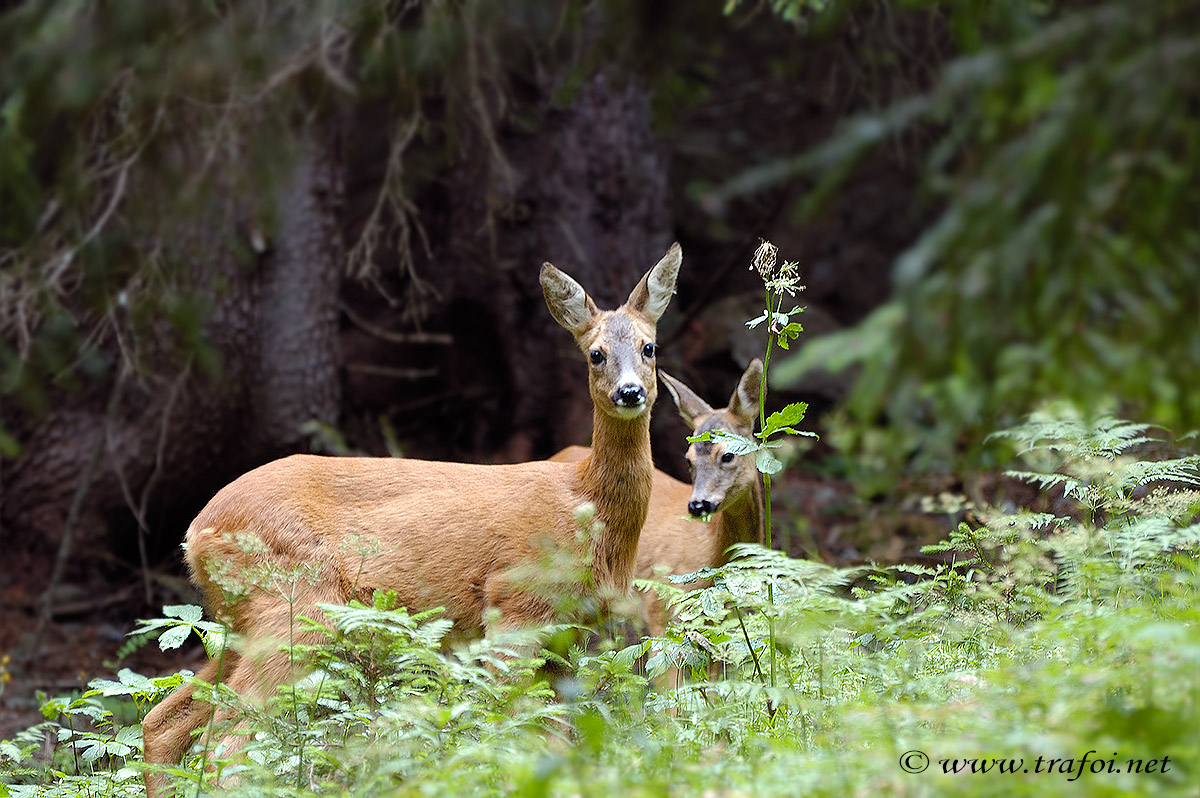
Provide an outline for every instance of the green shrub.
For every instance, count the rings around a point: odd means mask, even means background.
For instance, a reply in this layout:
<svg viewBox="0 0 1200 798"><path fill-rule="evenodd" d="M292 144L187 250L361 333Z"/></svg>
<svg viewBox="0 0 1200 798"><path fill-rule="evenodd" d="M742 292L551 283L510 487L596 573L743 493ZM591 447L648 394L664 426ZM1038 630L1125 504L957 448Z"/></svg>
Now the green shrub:
<svg viewBox="0 0 1200 798"><path fill-rule="evenodd" d="M705 571L713 586L676 597L677 615L665 638L570 652L562 659L573 670L555 693L533 677L541 660L525 656L534 637L444 647L448 624L435 613L411 615L380 593L373 606L327 607L327 642L295 653L316 669L266 707L245 704L226 690L214 690L213 701L235 705L243 719L232 731L246 734L245 762L221 763L225 795L752 795L1196 795L1200 705L1200 457L1171 452L1143 426L1044 413L1001 435L1026 447L1019 476L1066 500L1066 514L982 511L927 552L945 560L937 566L835 568L744 545L729 564ZM113 722L113 702L133 702L139 716L187 673L153 680L123 670L116 681L96 680L82 697L46 702L46 721L0 744L0 769L10 795L131 795L140 793L138 726ZM172 772L190 796L216 791L200 760L217 747L198 742L194 755ZM692 670L694 680L676 691L660 691L653 677L670 664ZM760 658L767 649L769 621L777 642L778 674L773 687ZM722 677L706 679L712 661L722 665ZM905 772L923 761L916 751L929 757L927 771ZM195 623L179 616L158 630Z"/></svg>

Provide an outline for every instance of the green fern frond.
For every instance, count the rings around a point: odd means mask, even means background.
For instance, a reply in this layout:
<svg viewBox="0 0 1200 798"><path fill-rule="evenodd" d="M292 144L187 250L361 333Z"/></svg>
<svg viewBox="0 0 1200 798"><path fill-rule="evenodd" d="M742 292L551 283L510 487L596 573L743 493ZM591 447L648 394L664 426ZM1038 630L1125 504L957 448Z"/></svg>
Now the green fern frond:
<svg viewBox="0 0 1200 798"><path fill-rule="evenodd" d="M1006 476L1035 485L1042 491L1047 491L1053 488L1061 486L1065 495L1074 498L1082 498L1088 485L1080 480L1067 475L1055 473L1046 473L1010 470L1004 472Z"/></svg>
<svg viewBox="0 0 1200 798"><path fill-rule="evenodd" d="M1122 488L1137 488L1157 482L1167 482L1200 487L1200 455L1193 455L1176 459L1153 461L1138 461L1130 463L1121 470Z"/></svg>
<svg viewBox="0 0 1200 798"><path fill-rule="evenodd" d="M1072 458L1103 457L1110 460L1134 447L1156 440L1145 434L1153 425L1133 423L1110 417L1086 419L1070 408L1056 406L1050 409L1032 413L1024 424L992 433L987 439L1010 439L1024 447L1019 454L1042 450L1058 452Z"/></svg>

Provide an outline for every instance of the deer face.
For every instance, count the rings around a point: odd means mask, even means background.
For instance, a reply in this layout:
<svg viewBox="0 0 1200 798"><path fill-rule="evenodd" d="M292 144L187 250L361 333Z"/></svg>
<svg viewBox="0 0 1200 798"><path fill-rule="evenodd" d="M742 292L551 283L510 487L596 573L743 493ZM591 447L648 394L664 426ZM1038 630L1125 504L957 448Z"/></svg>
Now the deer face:
<svg viewBox="0 0 1200 798"><path fill-rule="evenodd" d="M589 363L589 391L595 407L614 417L629 419L641 416L651 407L656 397L656 322L668 305L673 292L681 260L680 246L676 243L642 279L621 307L613 311L600 311L578 283L549 263L542 266L541 282L548 307L556 320L572 333Z"/></svg>
<svg viewBox="0 0 1200 798"><path fill-rule="evenodd" d="M686 455L693 474L693 491L688 506L689 513L695 517L706 516L745 496L759 478L751 455L734 455L723 440L692 442ZM757 405L757 396L762 373L762 362L756 358L747 367L726 408L714 409L682 382L661 371L660 375L677 405L684 421L698 434L717 430L748 437L752 434Z"/></svg>

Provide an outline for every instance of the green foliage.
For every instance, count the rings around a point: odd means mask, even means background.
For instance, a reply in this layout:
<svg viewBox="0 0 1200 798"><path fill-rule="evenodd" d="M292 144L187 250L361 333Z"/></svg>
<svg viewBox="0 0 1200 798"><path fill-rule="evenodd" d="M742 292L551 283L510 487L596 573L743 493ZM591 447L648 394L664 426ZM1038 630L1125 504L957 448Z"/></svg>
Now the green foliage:
<svg viewBox="0 0 1200 798"><path fill-rule="evenodd" d="M765 406L772 351L775 345L787 351L790 341L798 337L803 327L789 318L803 311L799 305L786 312L782 312L783 301L806 288L800 282L798 263L790 261L778 264L778 248L763 239L752 257L750 269L758 272L766 288L763 314L746 322L748 329L754 329L766 321L767 339L758 394L759 431L754 433L752 439L722 430L714 430L690 437L688 441L721 440L725 442L727 452L736 455L754 454L756 470L761 474L765 506L764 523L764 541L768 549L773 545L771 478L785 466L776 453L782 446L782 440L771 437L780 434L817 437L815 433L797 430L792 426L802 421L808 408L806 402L793 403L767 417ZM769 684L773 689L776 684L776 638L771 624L775 613L767 612L769 631L767 645L769 660ZM767 581L767 604L773 600L773 582ZM755 673L763 679L763 672L755 656Z"/></svg>
<svg viewBox="0 0 1200 798"><path fill-rule="evenodd" d="M164 651L179 648L193 632L200 637L209 656L216 656L224 644L225 628L220 624L203 620L203 609L195 605L167 605L163 609L164 618L140 621L138 626L130 635L148 638L157 638L160 649Z"/></svg>
<svg viewBox="0 0 1200 798"><path fill-rule="evenodd" d="M758 471L768 477L782 470L783 464L772 450L781 448L782 442L771 438L778 434L818 437L815 432L798 430L793 427L804 419L808 406L805 402L792 403L768 416L765 412L765 396L772 349L776 345L786 350L790 341L797 338L802 329L799 323L790 321L790 317L802 312L803 308L796 306L785 313L781 311L783 300L806 288L799 283L798 263L786 262L777 268L777 248L769 242L762 241L752 260L751 269L759 272L766 288L765 306L762 314L746 322L747 328L754 329L767 321L767 345L759 394L759 409L760 428L752 439L722 430L715 430L688 437L689 442L719 440L724 442L727 450L735 455L754 454ZM766 499L768 506L768 522L767 541L770 546L770 485L768 479Z"/></svg>
<svg viewBox="0 0 1200 798"><path fill-rule="evenodd" d="M244 724L217 732L244 736L244 760L207 751L226 783L218 789L197 755L169 773L191 795L600 795L725 794L842 796L864 794L1071 796L1195 795L1200 726L1200 530L1194 461L1155 439L1144 426L1048 411L1001 435L1025 444L1023 471L1038 483L1057 473L1087 482L1089 502L1069 505L1065 514L977 508L979 523L964 523L942 543L926 550L939 564L839 569L752 545L740 546L728 564L675 578L712 580L704 590L673 592L676 614L664 637L570 653L557 695L532 678L540 659L523 656L537 636L445 646L448 625L436 612L410 615L382 592L371 605L325 606L324 642L295 651L313 670L266 707L244 702L227 690L210 691L212 700L236 709ZM46 702L48 720L0 744L0 772L12 796L131 795L140 792L137 727L115 724L105 702L136 701L141 712L162 695L161 685L124 670L116 680L95 680L86 695ZM669 666L684 668L693 679L675 691L656 687L655 677ZM768 683L764 657L773 636L778 650L778 679ZM917 750L929 756L929 770L915 774L902 769ZM159 627L172 630L187 619L182 609ZM1136 474L1172 474L1149 484Z"/></svg>
<svg viewBox="0 0 1200 798"><path fill-rule="evenodd" d="M974 452L985 432L1032 410L1045 398L1063 397L1093 412L1114 407L1174 427L1200 424L1200 296L1194 281L1200 253L1200 116L1191 112L1200 97L1200 4L1194 0L1146 3L1116 0L1097 4L927 0L916 4L955 46L930 88L847 122L819 148L795 158L755 167L713 190L715 202L800 178L836 187L858 162L899 137L917 132L931 143L923 153L924 192L916 198L935 218L894 265L894 298L855 328L812 341L773 372L781 386L811 370L856 368L839 443L860 454L869 448L893 467L911 457L918 468L943 470L967 449ZM852 13L863 4L843 1L827 13ZM800 207L802 215L822 212L820 198ZM793 9L804 4L772 3L773 8Z"/></svg>
<svg viewBox="0 0 1200 798"><path fill-rule="evenodd" d="M793 22L801 22L811 16L819 14L827 9L830 4L830 0L769 0L768 4L772 11L786 21ZM725 0L725 12L730 15L743 5L743 0Z"/></svg>

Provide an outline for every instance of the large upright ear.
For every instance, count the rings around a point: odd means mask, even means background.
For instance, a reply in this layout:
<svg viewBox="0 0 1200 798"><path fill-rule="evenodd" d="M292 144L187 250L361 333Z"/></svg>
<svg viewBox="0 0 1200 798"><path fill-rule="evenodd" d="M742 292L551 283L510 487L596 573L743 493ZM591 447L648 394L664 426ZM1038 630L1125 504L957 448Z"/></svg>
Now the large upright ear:
<svg viewBox="0 0 1200 798"><path fill-rule="evenodd" d="M694 431L697 427L697 419L712 414L714 409L697 395L685 384L660 369L658 373L676 405L682 418Z"/></svg>
<svg viewBox="0 0 1200 798"><path fill-rule="evenodd" d="M638 312L655 324L666 309L674 292L682 257L681 246L676 241L659 262L647 273L633 290L625 304L631 309Z"/></svg>
<svg viewBox="0 0 1200 798"><path fill-rule="evenodd" d="M547 306L556 321L578 338L591 326L594 318L599 312L594 302L586 293L580 284L547 261L542 267L540 274L540 280Z"/></svg>
<svg viewBox="0 0 1200 798"><path fill-rule="evenodd" d="M756 357L748 365L730 399L728 409L730 413L746 421L752 428L754 421L758 414L758 400L763 371L763 362Z"/></svg>

